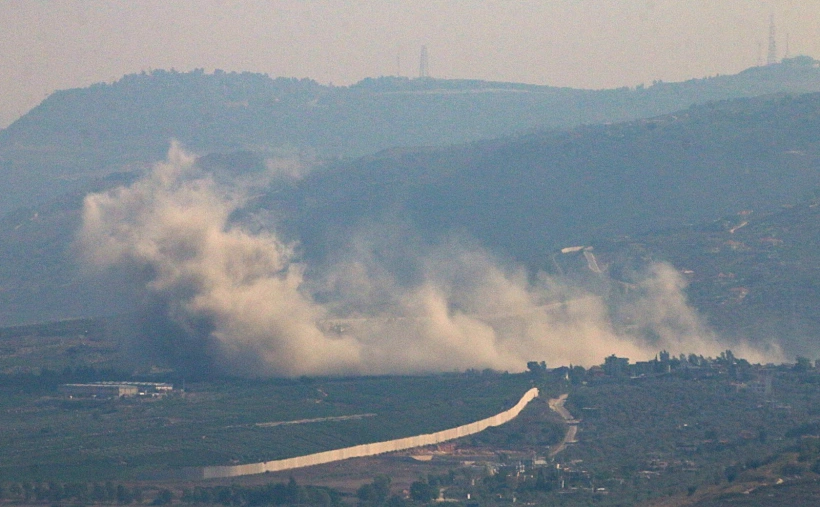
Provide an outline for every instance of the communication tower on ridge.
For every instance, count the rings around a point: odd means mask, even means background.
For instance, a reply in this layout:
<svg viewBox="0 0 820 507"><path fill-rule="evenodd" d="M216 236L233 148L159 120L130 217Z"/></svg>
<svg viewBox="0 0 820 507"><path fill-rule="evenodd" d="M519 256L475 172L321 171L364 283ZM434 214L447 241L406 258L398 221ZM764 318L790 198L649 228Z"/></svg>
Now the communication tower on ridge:
<svg viewBox="0 0 820 507"><path fill-rule="evenodd" d="M770 17L769 38L768 42L768 46L767 65L772 65L777 63L776 31L775 26L773 13Z"/></svg>
<svg viewBox="0 0 820 507"><path fill-rule="evenodd" d="M428 52L427 48L424 44L421 48L419 70L419 78L429 78L429 67L428 69L429 61Z"/></svg>
<svg viewBox="0 0 820 507"><path fill-rule="evenodd" d="M785 49L783 58L786 59L790 58L789 39L790 35L787 31L786 35L785 48Z"/></svg>

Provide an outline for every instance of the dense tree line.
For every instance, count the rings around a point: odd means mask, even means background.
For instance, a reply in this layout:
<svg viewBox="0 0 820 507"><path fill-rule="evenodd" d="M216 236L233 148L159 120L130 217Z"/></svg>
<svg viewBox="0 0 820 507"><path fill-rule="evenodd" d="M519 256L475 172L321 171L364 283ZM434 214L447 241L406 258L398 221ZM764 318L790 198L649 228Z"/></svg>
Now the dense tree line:
<svg viewBox="0 0 820 507"><path fill-rule="evenodd" d="M227 506L246 507L273 505L300 505L333 506L341 504L341 494L335 489L308 485L304 486L298 485L292 477L287 483L270 483L259 486L243 486L234 484L229 486L199 487L182 490L181 501L188 504L201 504L205 505L216 504Z"/></svg>
<svg viewBox="0 0 820 507"><path fill-rule="evenodd" d="M26 482L20 483L16 482L0 484L0 499L4 500L19 501L26 503L50 503L71 501L76 502L87 502L125 505L135 503L143 503L145 499L142 489L138 487L129 487L123 484L116 484L110 481L102 483L98 482L87 483L83 482Z"/></svg>
<svg viewBox="0 0 820 507"><path fill-rule="evenodd" d="M81 365L76 367L67 366L60 371L47 368L42 368L35 371L0 374L0 387L52 388L64 383L80 383L104 381L125 381L132 380L132 374L110 368L96 368L92 366Z"/></svg>
<svg viewBox="0 0 820 507"><path fill-rule="evenodd" d="M130 487L124 484L108 481L103 483L97 482L86 483L82 482L63 483L59 482L18 482L0 484L0 500L30 504L52 504L64 502L129 505L129 504L166 505L179 501L186 504L197 505L219 505L235 507L249 507L275 505L298 505L333 506L340 505L342 496L340 492L331 488L298 485L292 477L288 483L270 483L259 486L243 486L239 485L186 488L178 495L168 488L162 488L147 494L139 487ZM376 484L383 484L377 479ZM388 477L386 484L390 482Z"/></svg>

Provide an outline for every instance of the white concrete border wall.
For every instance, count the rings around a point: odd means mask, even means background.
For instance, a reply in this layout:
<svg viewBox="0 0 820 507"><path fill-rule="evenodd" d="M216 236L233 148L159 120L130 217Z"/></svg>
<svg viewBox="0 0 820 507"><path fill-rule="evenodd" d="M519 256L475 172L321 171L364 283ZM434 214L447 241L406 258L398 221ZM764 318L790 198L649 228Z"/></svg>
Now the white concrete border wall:
<svg viewBox="0 0 820 507"><path fill-rule="evenodd" d="M533 388L526 392L516 405L505 411L485 419L454 428L433 433L381 442L360 445L302 456L278 460L240 465L204 467L201 471L203 479L224 478L280 471L328 463L353 458L372 456L385 453L432 445L478 433L488 428L504 424L518 416L528 403L538 396L538 388Z"/></svg>

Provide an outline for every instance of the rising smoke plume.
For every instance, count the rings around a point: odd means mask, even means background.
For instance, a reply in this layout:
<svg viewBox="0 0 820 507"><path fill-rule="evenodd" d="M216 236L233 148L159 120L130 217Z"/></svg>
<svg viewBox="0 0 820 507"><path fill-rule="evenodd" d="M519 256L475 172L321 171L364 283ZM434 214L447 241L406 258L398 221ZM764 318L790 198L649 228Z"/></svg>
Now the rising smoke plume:
<svg viewBox="0 0 820 507"><path fill-rule="evenodd" d="M715 354L726 348L685 302L681 277L670 265L653 265L638 282L629 297L614 300L606 294L581 290L559 279L541 274L534 281L523 269L504 265L480 247L459 241L413 250L406 261L415 267L410 281L373 255L373 237L392 237L372 233L351 237L349 247L327 266L306 268L295 255L295 245L281 240L273 230L251 232L231 218L243 206L245 191L217 182L197 167L195 158L173 145L166 162L157 164L151 173L130 186L86 197L79 243L85 262L97 269L133 272L145 303L161 323L144 328L139 339L154 345L165 340L181 355L214 364L224 372L251 376L404 373L490 368L520 372L528 360L545 360L550 364L597 364L610 353L637 359L646 358L661 350ZM756 351L745 349L746 357L757 359ZM151 334L166 333L161 340Z"/></svg>

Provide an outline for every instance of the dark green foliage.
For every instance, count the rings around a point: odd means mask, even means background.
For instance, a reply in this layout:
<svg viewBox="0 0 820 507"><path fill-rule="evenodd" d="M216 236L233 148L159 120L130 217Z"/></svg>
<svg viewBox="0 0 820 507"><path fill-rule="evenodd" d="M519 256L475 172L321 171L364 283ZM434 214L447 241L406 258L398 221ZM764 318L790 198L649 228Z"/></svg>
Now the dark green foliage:
<svg viewBox="0 0 820 507"><path fill-rule="evenodd" d="M117 488L112 481L106 481L104 486L105 492L105 499L109 501L116 500Z"/></svg>
<svg viewBox="0 0 820 507"><path fill-rule="evenodd" d="M375 494L375 498L377 502L382 503L388 498L390 494L390 490L391 480L389 476L383 475L379 475L374 478L373 483L373 487Z"/></svg>
<svg viewBox="0 0 820 507"><path fill-rule="evenodd" d="M64 483L55 481L43 482L31 483L27 482L21 483L0 484L0 491L4 492L5 498L14 502L22 502L29 503L33 501L44 503L58 504L64 502L70 502L78 504L88 503L107 504L130 504L134 502L141 503L143 499L141 490L137 487L131 488L123 484L115 484L110 481L104 484L81 482L68 482Z"/></svg>
<svg viewBox="0 0 820 507"><path fill-rule="evenodd" d="M808 422L791 428L786 431L785 436L788 438L796 438L810 435L815 436L820 436L820 422Z"/></svg>
<svg viewBox="0 0 820 507"><path fill-rule="evenodd" d="M376 504L376 495L372 484L362 484L357 490L356 495L359 500L363 504Z"/></svg>
<svg viewBox="0 0 820 507"><path fill-rule="evenodd" d="M783 475L790 476L798 476L802 474L806 471L806 467L798 463L787 463L782 467L782 471Z"/></svg>
<svg viewBox="0 0 820 507"><path fill-rule="evenodd" d="M166 505L171 503L173 499L173 493L168 489L161 489L152 503L152 505Z"/></svg>
<svg viewBox="0 0 820 507"><path fill-rule="evenodd" d="M18 483L12 483L8 488L8 492L9 496L14 497L18 497L18 498L23 496L23 490L22 486Z"/></svg>
<svg viewBox="0 0 820 507"><path fill-rule="evenodd" d="M794 366L794 370L798 372L805 372L813 368L812 362L809 358L802 356L797 356L795 365Z"/></svg>
<svg viewBox="0 0 820 507"><path fill-rule="evenodd" d="M193 489L185 489L180 499L183 503L198 505L222 505L228 507L254 507L274 505L305 505L327 507L339 505L341 501L341 493L331 488L298 485L295 480L291 478L288 483L270 483L258 486L245 486L239 485L207 487L198 486Z"/></svg>
<svg viewBox="0 0 820 507"><path fill-rule="evenodd" d="M409 503L405 498L398 495L392 495L386 503L387 507L407 507Z"/></svg>
<svg viewBox="0 0 820 507"><path fill-rule="evenodd" d="M385 504L389 497L391 480L387 475L377 475L370 484L364 484L357 489L357 497L362 504L376 506Z"/></svg>
<svg viewBox="0 0 820 507"><path fill-rule="evenodd" d="M122 504L131 504L134 500L134 496L131 490L121 484L118 484L116 490L116 499L117 503Z"/></svg>
<svg viewBox="0 0 820 507"><path fill-rule="evenodd" d="M538 362L536 361L531 361L527 363L527 368L533 377L541 377L547 375L547 366L545 361Z"/></svg>
<svg viewBox="0 0 820 507"><path fill-rule="evenodd" d="M410 498L416 502L427 503L438 497L438 491L436 487L425 481L414 481L410 487Z"/></svg>
<svg viewBox="0 0 820 507"><path fill-rule="evenodd" d="M734 482L737 477L739 470L737 466L730 466L725 469L724 473L727 481L731 483L732 482Z"/></svg>

